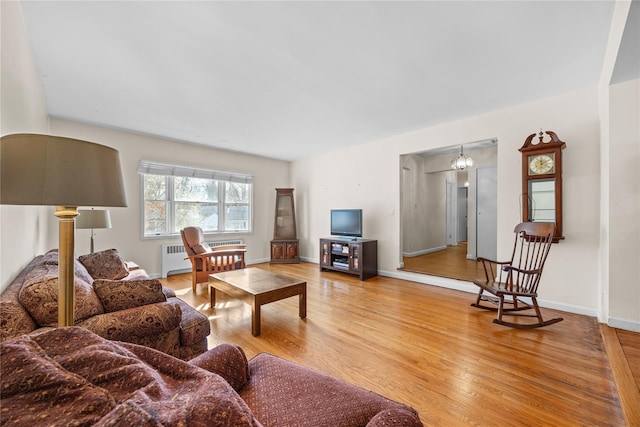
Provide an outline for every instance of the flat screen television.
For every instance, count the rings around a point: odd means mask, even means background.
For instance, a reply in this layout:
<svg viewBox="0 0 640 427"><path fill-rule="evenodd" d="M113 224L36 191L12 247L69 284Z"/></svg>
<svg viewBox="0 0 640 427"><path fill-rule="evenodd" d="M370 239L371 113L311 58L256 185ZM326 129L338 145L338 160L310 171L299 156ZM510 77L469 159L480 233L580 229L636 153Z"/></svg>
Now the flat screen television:
<svg viewBox="0 0 640 427"><path fill-rule="evenodd" d="M330 232L332 236L359 237L362 237L362 209L335 209L331 211L331 219L330 223L331 230Z"/></svg>

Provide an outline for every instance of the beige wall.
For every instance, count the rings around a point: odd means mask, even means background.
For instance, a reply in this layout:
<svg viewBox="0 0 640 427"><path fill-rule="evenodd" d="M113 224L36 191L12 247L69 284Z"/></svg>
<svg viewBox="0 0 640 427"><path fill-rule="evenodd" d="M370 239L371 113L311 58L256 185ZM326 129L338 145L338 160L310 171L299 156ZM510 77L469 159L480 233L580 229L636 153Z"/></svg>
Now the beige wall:
<svg viewBox="0 0 640 427"><path fill-rule="evenodd" d="M609 157L611 174L609 184L609 202L611 207L609 221L610 232L609 275L609 325L631 329L631 324L640 325L640 170L637 166L640 162L640 80L634 80L610 86L610 150Z"/></svg>
<svg viewBox="0 0 640 427"><path fill-rule="evenodd" d="M416 155L406 155L400 157L401 175L400 212L402 220L401 225L411 225L411 227L402 227L402 251L405 256L413 256L434 251L443 248L446 244L445 230L446 226L445 210L446 192L446 178L455 172L428 173L427 165L432 159L425 159Z"/></svg>
<svg viewBox="0 0 640 427"><path fill-rule="evenodd" d="M497 137L498 195L498 257L506 256L512 243L513 225L520 221L521 155L518 150L527 136L542 128L556 132L567 145L564 155L564 202L565 240L553 248L540 291L543 305L596 316L598 301L599 199L599 128L597 88L593 87L500 111L389 138L293 162L291 168L292 184L296 187L299 213L305 222L301 224L302 256L318 261L318 239L329 233L329 209L342 207L363 209L365 238L378 239L379 267L382 274L469 290L474 289L459 282L419 276L397 271L401 261L400 232L400 155Z"/></svg>
<svg viewBox="0 0 640 427"><path fill-rule="evenodd" d="M161 272L161 245L167 243L181 243L180 237L156 239L141 239L141 184L137 169L140 160L152 160L167 163L250 174L255 176L254 191L254 231L251 235L241 234L226 234L222 236L211 236L207 241L237 238L243 238L248 245L247 263L269 260L270 254L269 242L273 237L273 226L275 207L275 188L288 186L288 162L281 161L189 144L178 144L171 140L131 133L52 118L51 123L51 133L95 142L115 148L119 151L127 199L128 208L110 208L112 229L96 230L95 249L117 248L123 257L135 261L142 266L153 276L159 276ZM89 252L90 230L76 230L76 254L80 255Z"/></svg>
<svg viewBox="0 0 640 427"><path fill-rule="evenodd" d="M0 70L0 133L4 135L20 132L47 133L48 127L46 104L35 64L32 55L20 7L18 2L1 1L0 6L1 23ZM0 289L4 288L13 277L36 255L49 248L48 236L50 235L48 217L53 217L53 209L40 207L4 206L0 207Z"/></svg>

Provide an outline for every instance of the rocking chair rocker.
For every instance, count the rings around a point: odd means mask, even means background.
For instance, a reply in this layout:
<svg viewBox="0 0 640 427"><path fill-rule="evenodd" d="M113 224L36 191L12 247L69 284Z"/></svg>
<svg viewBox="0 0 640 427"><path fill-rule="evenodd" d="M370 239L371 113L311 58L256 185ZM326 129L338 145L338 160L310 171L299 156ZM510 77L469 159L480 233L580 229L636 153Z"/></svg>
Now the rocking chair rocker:
<svg viewBox="0 0 640 427"><path fill-rule="evenodd" d="M492 322L514 328L525 329L535 328L553 324L563 320L563 317L544 321L537 300L537 290L544 265L551 246L555 227L553 223L531 222L517 224L514 230L516 234L512 256L510 261L501 262L480 258L476 261L484 263L485 280L474 280L474 284L480 287L477 299L471 306L489 310L497 310L497 318ZM537 318L537 323L514 323L503 320L503 315L533 317ZM535 314L521 313L521 310L535 310ZM529 298L531 303L524 302L521 298ZM481 302L490 302L492 306L482 305ZM505 304L510 306L505 309Z"/></svg>

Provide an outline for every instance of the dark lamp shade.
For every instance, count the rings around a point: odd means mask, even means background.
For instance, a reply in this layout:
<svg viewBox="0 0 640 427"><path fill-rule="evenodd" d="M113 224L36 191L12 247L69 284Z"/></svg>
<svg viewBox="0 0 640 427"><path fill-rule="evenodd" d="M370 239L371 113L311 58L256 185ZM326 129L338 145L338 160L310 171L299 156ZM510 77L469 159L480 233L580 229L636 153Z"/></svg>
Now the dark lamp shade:
<svg viewBox="0 0 640 427"><path fill-rule="evenodd" d="M78 206L100 206L127 207L118 150L90 142L70 138L37 134L12 134L0 137L0 204L17 205Z"/></svg>

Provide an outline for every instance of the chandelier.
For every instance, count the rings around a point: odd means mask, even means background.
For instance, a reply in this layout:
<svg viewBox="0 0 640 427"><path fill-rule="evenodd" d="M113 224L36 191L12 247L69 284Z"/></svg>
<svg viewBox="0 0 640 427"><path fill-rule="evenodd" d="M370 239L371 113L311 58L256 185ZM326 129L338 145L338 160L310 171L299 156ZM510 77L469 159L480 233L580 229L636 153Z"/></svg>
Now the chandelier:
<svg viewBox="0 0 640 427"><path fill-rule="evenodd" d="M464 170L467 168L471 167L473 164L473 160L469 157L465 156L463 152L463 148L461 145L460 154L451 161L451 169L456 170Z"/></svg>

